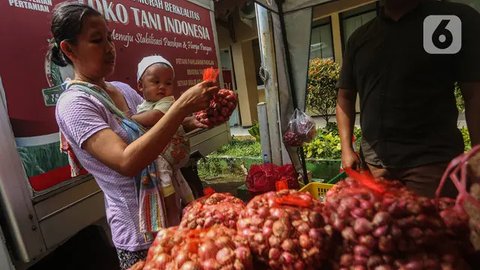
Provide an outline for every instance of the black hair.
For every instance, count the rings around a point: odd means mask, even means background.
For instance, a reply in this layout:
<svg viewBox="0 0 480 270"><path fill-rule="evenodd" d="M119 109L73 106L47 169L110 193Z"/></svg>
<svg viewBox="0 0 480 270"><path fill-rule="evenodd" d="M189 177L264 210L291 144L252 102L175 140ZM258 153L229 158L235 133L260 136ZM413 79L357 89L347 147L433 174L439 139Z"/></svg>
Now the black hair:
<svg viewBox="0 0 480 270"><path fill-rule="evenodd" d="M88 16L101 16L101 14L90 6L76 2L70 2L66 1L56 5L53 12L53 16L51 24L51 32L53 36L52 40L50 42L50 50L51 60L56 64L60 66L65 66L72 63L70 59L60 50L60 42L66 40L75 45L77 41L77 36L81 33L83 22Z"/></svg>

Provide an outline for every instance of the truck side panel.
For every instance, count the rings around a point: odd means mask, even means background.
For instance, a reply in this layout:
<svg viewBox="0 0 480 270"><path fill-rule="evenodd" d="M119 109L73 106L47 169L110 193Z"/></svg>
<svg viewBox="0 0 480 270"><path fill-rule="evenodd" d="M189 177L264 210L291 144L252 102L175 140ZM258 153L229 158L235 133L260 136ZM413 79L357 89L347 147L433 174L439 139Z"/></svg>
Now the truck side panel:
<svg viewBox="0 0 480 270"><path fill-rule="evenodd" d="M31 195L26 187L27 183L22 164L15 146L15 141L3 99L0 104L0 195L2 199L2 212L8 221L8 231L14 243L13 244L18 254L19 258L25 261L30 261L32 257L36 257L46 251L45 246L31 201Z"/></svg>

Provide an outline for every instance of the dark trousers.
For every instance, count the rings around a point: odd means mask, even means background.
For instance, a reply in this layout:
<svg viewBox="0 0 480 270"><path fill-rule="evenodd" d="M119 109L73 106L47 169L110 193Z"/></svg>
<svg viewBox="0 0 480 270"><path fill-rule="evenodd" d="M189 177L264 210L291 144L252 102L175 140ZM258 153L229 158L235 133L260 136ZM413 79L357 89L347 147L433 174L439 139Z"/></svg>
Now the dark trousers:
<svg viewBox="0 0 480 270"><path fill-rule="evenodd" d="M435 193L438 186L448 164L449 163L438 163L430 164L409 168L385 168L372 165L367 163L369 169L374 177L378 178L382 177L386 179L397 180L401 181L405 186L420 195L432 198L435 197ZM453 183L448 178L440 195L455 198L458 193Z"/></svg>

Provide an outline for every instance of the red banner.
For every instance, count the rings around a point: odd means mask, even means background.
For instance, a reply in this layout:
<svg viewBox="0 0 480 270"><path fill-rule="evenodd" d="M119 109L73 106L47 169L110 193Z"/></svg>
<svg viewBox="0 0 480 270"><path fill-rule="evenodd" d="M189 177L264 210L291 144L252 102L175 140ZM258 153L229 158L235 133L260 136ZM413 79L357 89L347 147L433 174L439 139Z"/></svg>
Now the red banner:
<svg viewBox="0 0 480 270"><path fill-rule="evenodd" d="M50 0L0 0L0 39L1 43L0 58L0 75L5 91L9 116L17 142L18 149L31 184L35 190L42 190L70 178L66 156L60 153L58 145L58 128L54 114L56 101L61 93L60 85L65 78L74 76L72 67L61 68L51 62L48 55L48 39L52 38L50 31L50 24L54 6L62 1ZM118 80L129 84L135 89L137 85L136 76L138 62L145 56L159 54L168 59L175 68L176 91L180 93L201 80L203 68L217 66L217 57L212 22L211 11L189 1L135 0L82 0L87 4L99 11L107 20L117 50L117 59L115 72L108 80Z"/></svg>
<svg viewBox="0 0 480 270"><path fill-rule="evenodd" d="M85 2L101 12L107 20L116 46L117 54L116 70L109 80L118 80L127 83L136 88L136 70L138 62L146 55L160 54L169 60L175 68L177 90L182 91L200 80L203 68L217 65L217 59L211 15L209 10L187 1L137 0L133 1L121 0L85 0ZM51 15L54 5L62 1L42 0L9 0L0 2L0 37L1 43L0 57L2 61L0 72L6 93L10 118L16 137L26 137L50 134L58 131L54 116L54 102L59 94L54 91L41 91L51 87L49 83L57 84L51 73L51 64L45 61L48 45L47 39L51 38L50 29ZM69 71L61 69L60 74L64 75Z"/></svg>

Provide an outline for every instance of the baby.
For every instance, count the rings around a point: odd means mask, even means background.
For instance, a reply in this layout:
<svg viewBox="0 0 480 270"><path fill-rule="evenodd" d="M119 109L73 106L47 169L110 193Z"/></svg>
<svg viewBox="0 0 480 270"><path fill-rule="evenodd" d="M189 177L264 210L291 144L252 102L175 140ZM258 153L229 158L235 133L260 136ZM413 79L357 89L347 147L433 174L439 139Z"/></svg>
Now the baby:
<svg viewBox="0 0 480 270"><path fill-rule="evenodd" d="M178 129L170 143L156 161L157 172L162 190L164 202L164 207L167 217L167 226L171 226L178 225L181 217L181 205L180 201L187 203L194 199L192 192L188 184L181 174L180 169L188 162L190 153L190 147L189 142L185 137L185 129L193 129L199 127L207 127L197 121L193 117L188 117ZM154 55L143 58L139 64L137 74L138 90L143 94L145 101L137 107L137 113L131 118L146 128L150 128L161 119L168 110L174 101L174 69L170 62L161 56Z"/></svg>

